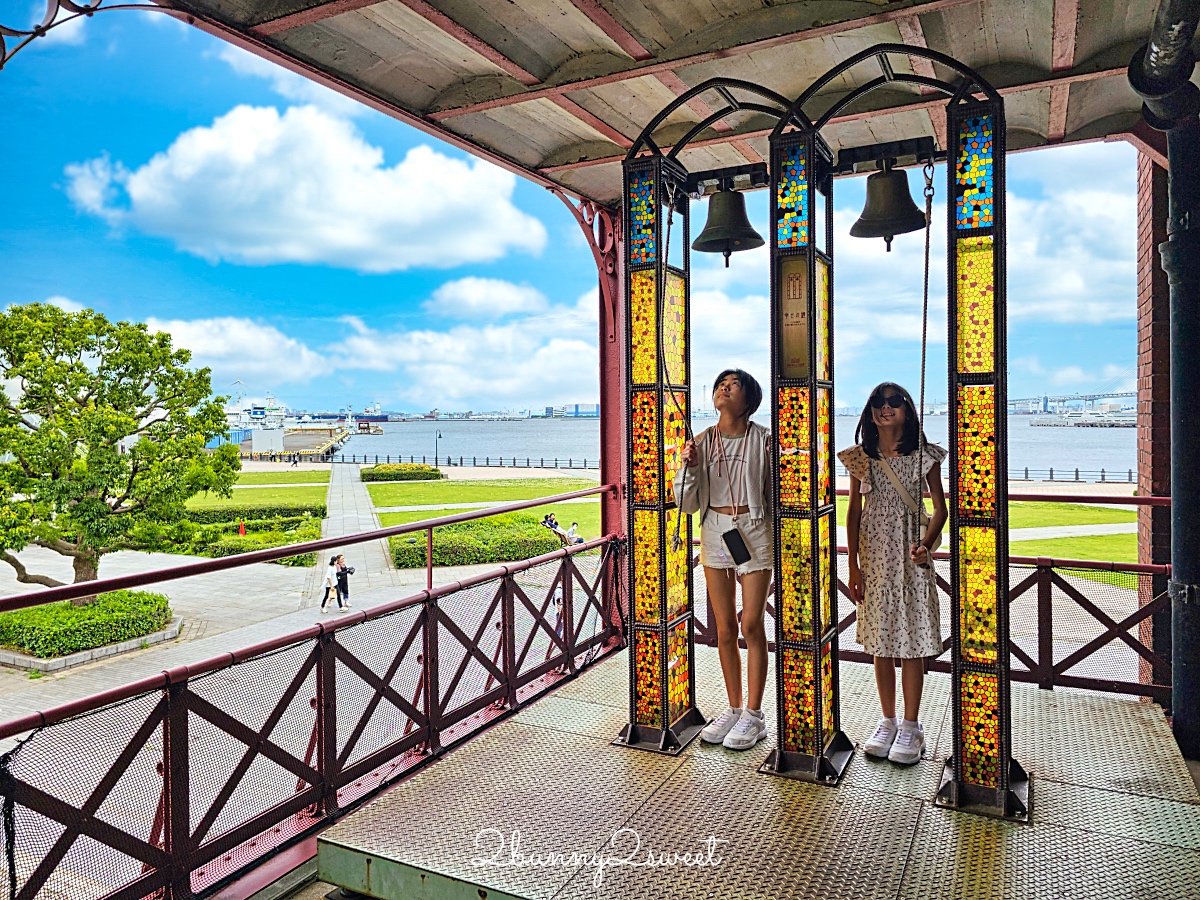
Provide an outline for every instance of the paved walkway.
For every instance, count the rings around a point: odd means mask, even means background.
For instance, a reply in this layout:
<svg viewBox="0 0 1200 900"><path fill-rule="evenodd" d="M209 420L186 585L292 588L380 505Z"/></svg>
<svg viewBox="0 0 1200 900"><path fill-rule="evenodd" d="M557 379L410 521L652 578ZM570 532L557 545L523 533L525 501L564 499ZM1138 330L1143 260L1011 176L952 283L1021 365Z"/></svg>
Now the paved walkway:
<svg viewBox="0 0 1200 900"><path fill-rule="evenodd" d="M360 465L340 464L332 467L327 497L327 515L322 527L322 535L327 538L356 534L381 528L380 522L365 484L360 479ZM394 572L387 541L381 540L349 545L341 551L349 565L355 569L351 584L351 593L395 584ZM318 606L323 592L325 567L334 551L321 554L310 578L303 605Z"/></svg>

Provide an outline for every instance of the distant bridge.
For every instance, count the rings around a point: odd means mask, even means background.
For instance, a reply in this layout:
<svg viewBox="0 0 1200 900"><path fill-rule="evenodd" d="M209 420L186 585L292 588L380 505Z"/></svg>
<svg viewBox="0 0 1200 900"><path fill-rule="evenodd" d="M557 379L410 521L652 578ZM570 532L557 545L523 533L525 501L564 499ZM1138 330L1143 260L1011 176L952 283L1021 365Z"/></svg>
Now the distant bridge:
<svg viewBox="0 0 1200 900"><path fill-rule="evenodd" d="M1108 391L1088 394L1044 395L1039 397L1019 398L1009 398L1008 407L1026 407L1037 406L1044 410L1055 408L1061 409L1064 405L1079 403L1088 409L1095 400L1126 398L1134 398L1138 395L1136 391Z"/></svg>

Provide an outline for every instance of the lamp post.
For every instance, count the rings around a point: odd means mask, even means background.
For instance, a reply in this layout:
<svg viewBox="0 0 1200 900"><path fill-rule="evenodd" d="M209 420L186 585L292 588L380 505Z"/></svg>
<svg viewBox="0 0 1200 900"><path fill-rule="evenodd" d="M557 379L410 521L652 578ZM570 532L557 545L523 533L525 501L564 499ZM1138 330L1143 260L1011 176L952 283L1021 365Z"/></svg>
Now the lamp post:
<svg viewBox="0 0 1200 900"><path fill-rule="evenodd" d="M438 463L438 442L442 437L440 429L435 431L435 467Z"/></svg>

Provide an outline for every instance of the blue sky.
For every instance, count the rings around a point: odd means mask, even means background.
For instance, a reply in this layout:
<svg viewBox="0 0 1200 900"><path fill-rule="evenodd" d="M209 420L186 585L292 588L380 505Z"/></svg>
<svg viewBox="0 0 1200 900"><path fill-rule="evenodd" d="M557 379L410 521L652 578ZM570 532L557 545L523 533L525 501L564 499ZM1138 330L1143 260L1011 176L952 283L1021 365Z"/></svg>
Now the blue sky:
<svg viewBox="0 0 1200 900"><path fill-rule="evenodd" d="M596 276L592 257L571 215L546 191L159 14L111 12L60 29L20 53L0 74L0 102L7 113L0 148L8 201L0 232L6 262L0 304L47 300L165 329L214 372L214 389L260 397L271 391L292 407L318 409L372 403L409 411L522 408L597 400ZM1117 142L1015 154L1009 160L1009 238L1010 396L1089 390L1120 378L1132 387L1136 348L1135 151ZM884 378L918 386L921 235L900 236L886 255L881 242L852 240L846 233L862 207L864 179L842 179L836 184L835 313L838 404L860 405L872 385ZM735 255L730 270L706 254L693 254L693 366L697 384L731 363L767 377L767 264L763 250ZM945 322L944 215L935 214L928 396L945 397ZM748 197L752 222L766 234L766 193ZM4 23L24 9L33 21L37 3L4 2Z"/></svg>

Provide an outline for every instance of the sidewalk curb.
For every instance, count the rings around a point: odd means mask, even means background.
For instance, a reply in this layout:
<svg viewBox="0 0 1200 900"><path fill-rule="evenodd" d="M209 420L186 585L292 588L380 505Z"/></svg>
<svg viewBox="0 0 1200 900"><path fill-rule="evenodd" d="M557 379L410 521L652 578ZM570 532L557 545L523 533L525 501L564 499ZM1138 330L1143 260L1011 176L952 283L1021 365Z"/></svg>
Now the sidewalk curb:
<svg viewBox="0 0 1200 900"><path fill-rule="evenodd" d="M174 617L166 629L144 636L75 653L60 657L44 659L11 650L0 650L0 665L26 670L36 671L46 674L59 671L175 639L179 636L184 621L182 617Z"/></svg>

